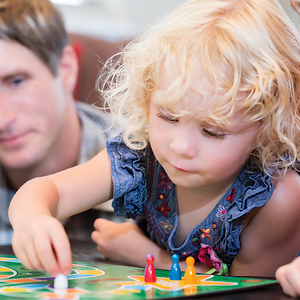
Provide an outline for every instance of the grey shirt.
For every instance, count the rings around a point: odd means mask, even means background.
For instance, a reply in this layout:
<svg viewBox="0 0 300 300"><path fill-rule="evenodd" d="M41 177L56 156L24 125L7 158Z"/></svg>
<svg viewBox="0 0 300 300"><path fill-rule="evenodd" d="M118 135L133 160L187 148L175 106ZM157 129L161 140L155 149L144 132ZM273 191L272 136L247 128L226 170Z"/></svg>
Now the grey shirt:
<svg viewBox="0 0 300 300"><path fill-rule="evenodd" d="M87 161L93 157L105 147L107 138L117 135L119 132L117 127L111 127L112 121L109 116L99 109L94 108L90 105L82 102L76 102L76 106L79 118L80 118L82 126L82 134L80 154L78 164L81 164ZM13 230L10 224L8 216L8 209L11 201L16 191L8 186L7 180L0 163L0 245L7 245L11 244Z"/></svg>

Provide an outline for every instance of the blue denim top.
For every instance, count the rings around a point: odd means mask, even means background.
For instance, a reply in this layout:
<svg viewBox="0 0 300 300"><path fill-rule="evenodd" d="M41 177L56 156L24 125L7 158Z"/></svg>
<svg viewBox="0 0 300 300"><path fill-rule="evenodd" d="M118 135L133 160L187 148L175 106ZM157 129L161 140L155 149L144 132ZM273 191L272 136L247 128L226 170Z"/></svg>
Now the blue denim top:
<svg viewBox="0 0 300 300"><path fill-rule="evenodd" d="M250 174L245 167L240 173L231 187L205 219L190 232L182 246L175 247L173 243L178 224L177 198L176 187L169 178L161 165L156 159L149 144L145 150L136 151L127 147L120 135L107 140L107 150L111 163L111 171L113 182L113 207L116 215L134 219L138 216L145 216L148 222L148 233L151 239L170 253L177 253L181 259L191 256L199 260L200 249L210 248L228 267L241 247L239 236L245 215L257 207L263 206L271 197L273 189L270 177L262 172ZM210 266L214 265L210 261L200 260Z"/></svg>

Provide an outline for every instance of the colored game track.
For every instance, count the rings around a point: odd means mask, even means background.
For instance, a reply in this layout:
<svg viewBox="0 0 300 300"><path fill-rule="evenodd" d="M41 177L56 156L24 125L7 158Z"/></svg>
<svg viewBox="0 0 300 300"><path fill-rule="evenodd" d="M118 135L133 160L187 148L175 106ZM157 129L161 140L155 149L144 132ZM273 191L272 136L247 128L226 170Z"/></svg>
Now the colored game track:
<svg viewBox="0 0 300 300"><path fill-rule="evenodd" d="M28 270L14 256L0 255L0 299L53 299L60 300L113 299L129 300L142 299L164 299L195 295L205 295L218 292L224 292L244 288L262 287L264 285L277 284L275 280L236 277L230 277L207 275L197 275L197 284L191 285L186 285L183 280L179 281L171 281L169 278L169 271L163 270L156 270L157 280L155 283L144 283L144 269L140 268L123 266L108 264L98 264L79 262L73 262L72 271L68 278L68 282L69 286L67 290L61 292L55 291L53 286L54 278L44 273Z"/></svg>

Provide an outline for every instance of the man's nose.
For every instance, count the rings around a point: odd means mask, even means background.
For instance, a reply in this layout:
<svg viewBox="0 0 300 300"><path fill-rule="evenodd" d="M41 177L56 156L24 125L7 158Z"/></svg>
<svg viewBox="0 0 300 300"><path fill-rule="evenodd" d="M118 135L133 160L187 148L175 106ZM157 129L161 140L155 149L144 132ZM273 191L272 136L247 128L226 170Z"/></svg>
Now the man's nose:
<svg viewBox="0 0 300 300"><path fill-rule="evenodd" d="M1 93L0 96L0 130L2 130L8 126L10 124L16 119L16 110L9 102L9 101L3 99Z"/></svg>

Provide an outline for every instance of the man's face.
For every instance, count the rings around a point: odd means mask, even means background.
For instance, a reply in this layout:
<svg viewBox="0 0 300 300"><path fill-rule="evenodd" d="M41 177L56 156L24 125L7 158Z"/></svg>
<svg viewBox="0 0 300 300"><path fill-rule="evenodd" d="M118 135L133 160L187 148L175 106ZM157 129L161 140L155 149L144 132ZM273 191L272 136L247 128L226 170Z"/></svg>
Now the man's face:
<svg viewBox="0 0 300 300"><path fill-rule="evenodd" d="M55 78L46 66L35 54L25 47L15 42L0 39L0 162L5 168L10 169L29 168L40 162L48 157L56 146L61 130L64 125L66 105L64 86L59 74Z"/></svg>

